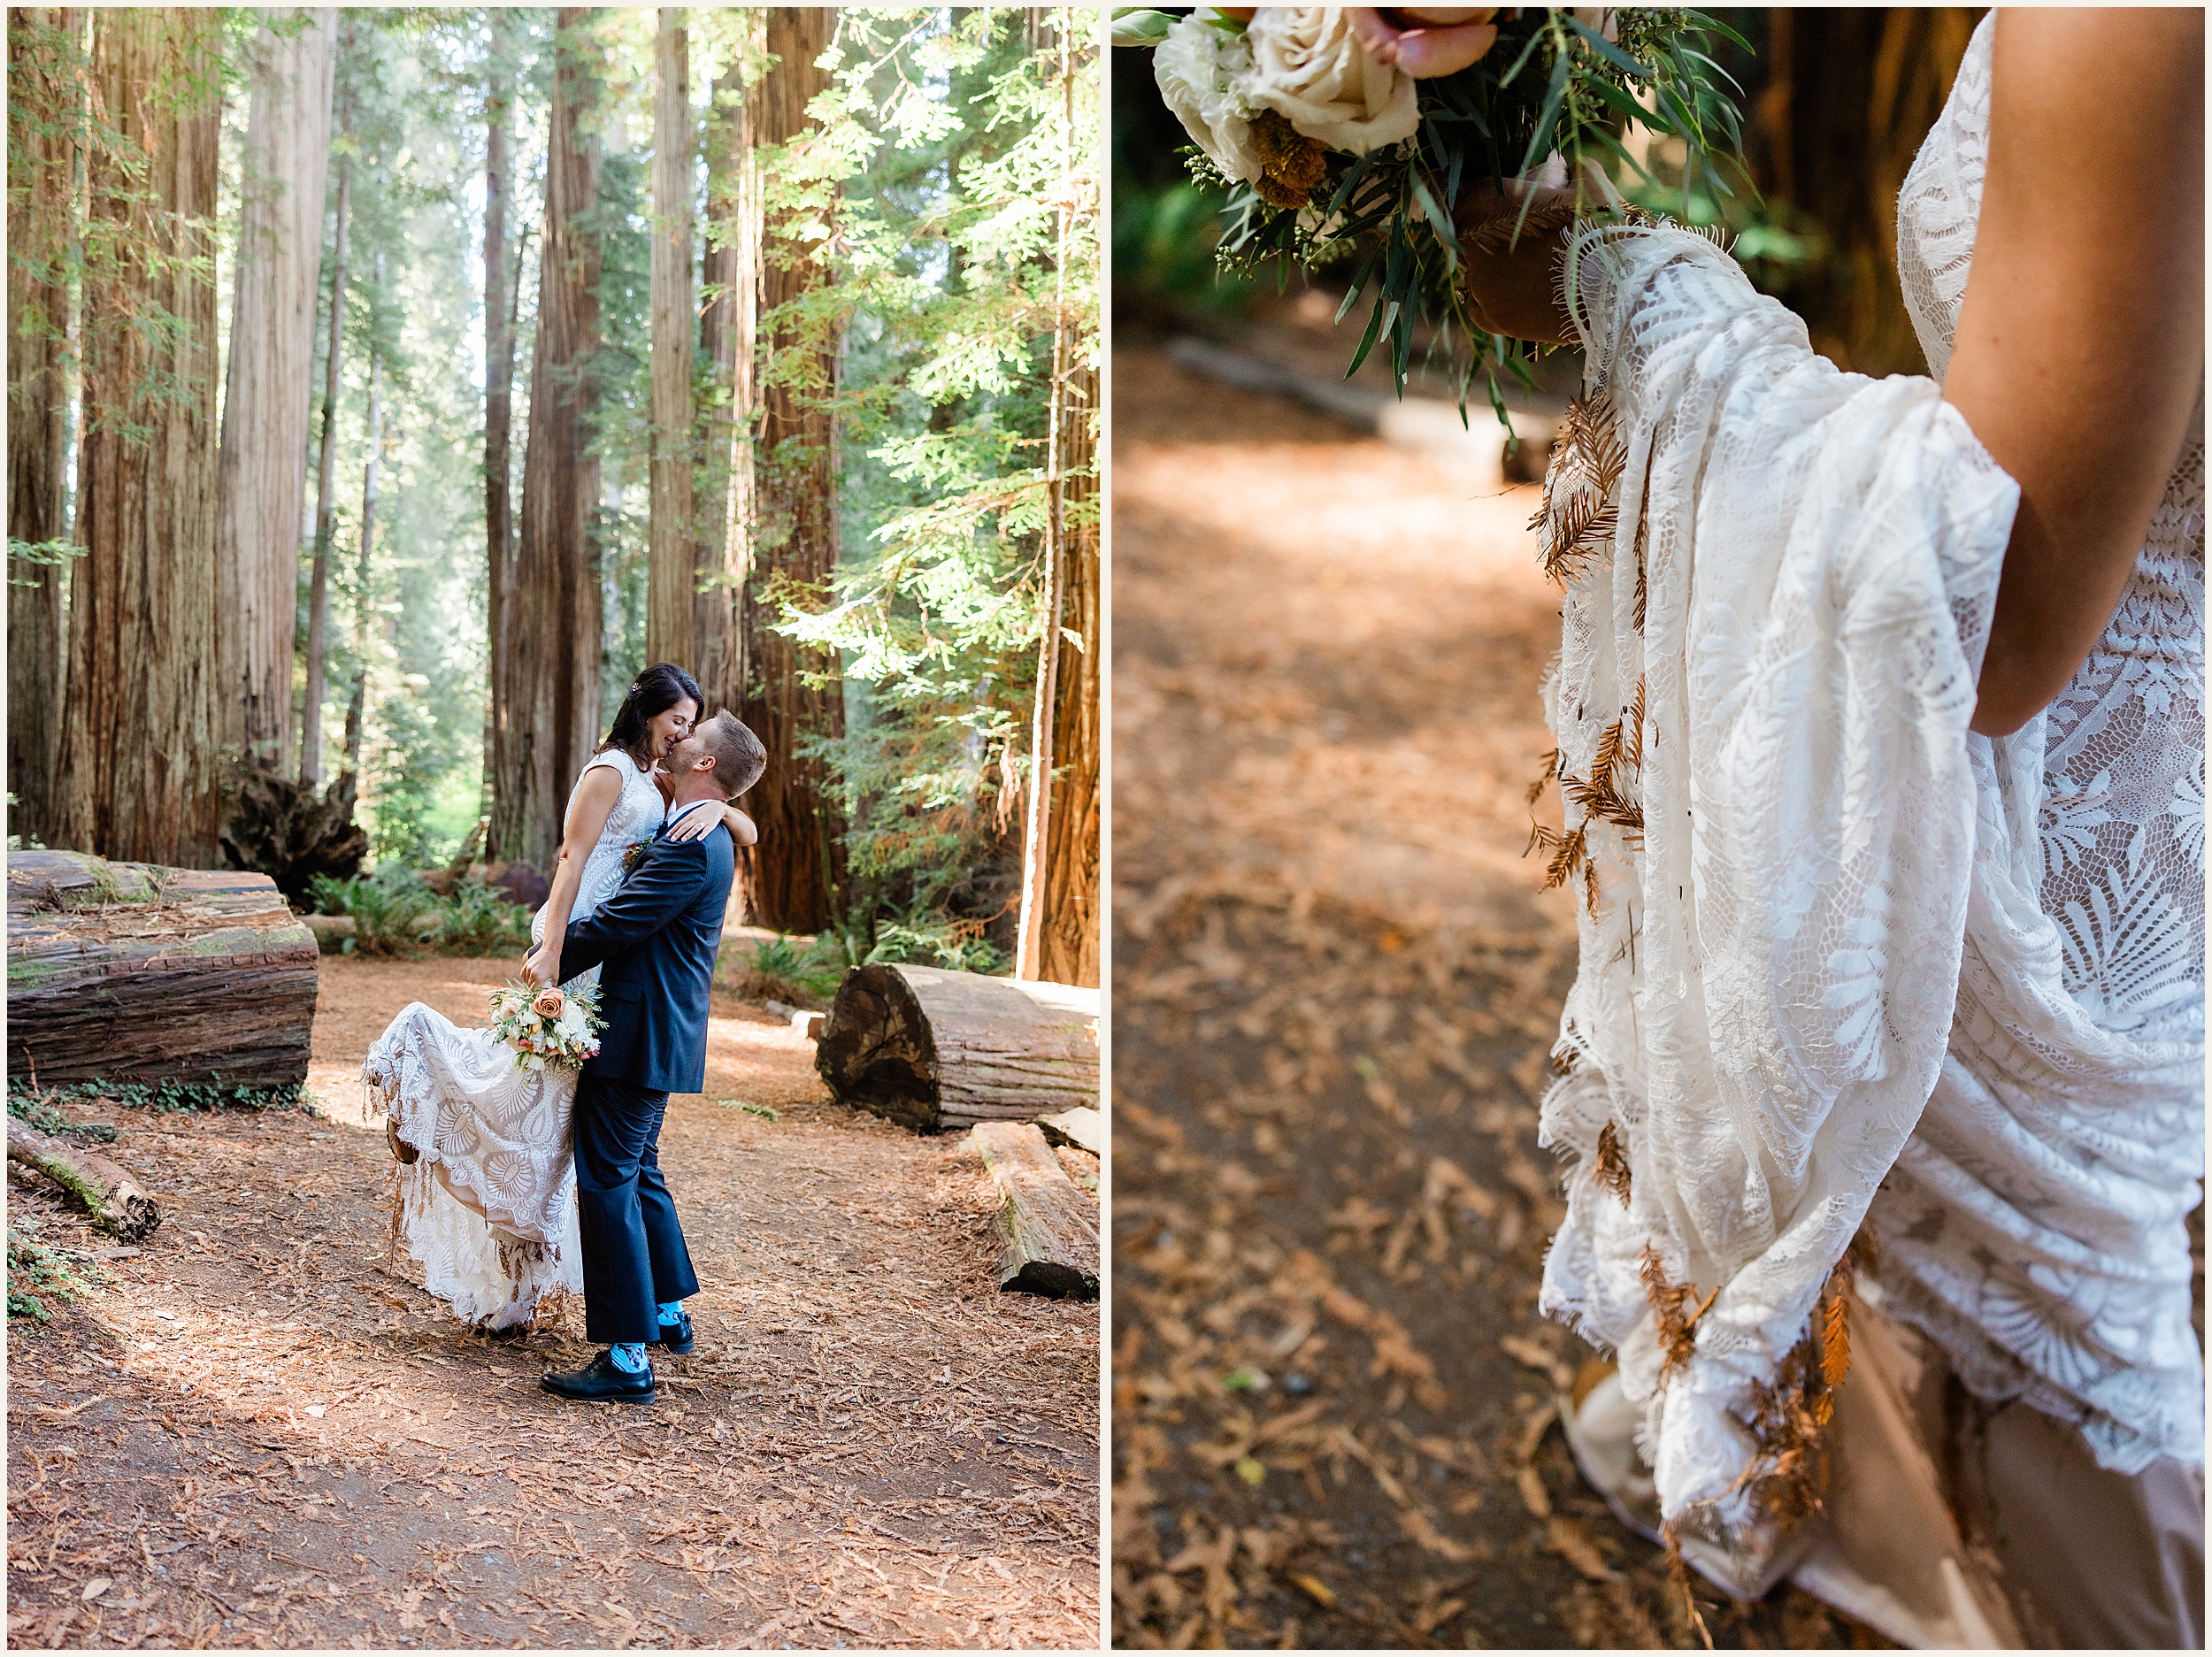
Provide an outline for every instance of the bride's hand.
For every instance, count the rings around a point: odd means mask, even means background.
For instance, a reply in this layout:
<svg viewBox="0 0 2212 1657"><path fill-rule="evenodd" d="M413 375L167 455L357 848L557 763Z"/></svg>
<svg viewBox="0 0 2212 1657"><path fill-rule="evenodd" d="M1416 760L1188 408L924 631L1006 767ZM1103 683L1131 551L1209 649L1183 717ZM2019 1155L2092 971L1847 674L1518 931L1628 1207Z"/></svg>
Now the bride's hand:
<svg viewBox="0 0 2212 1657"><path fill-rule="evenodd" d="M1486 332L1548 343L1573 343L1576 336L1558 295L1559 265L1578 203L1573 188L1525 186L1509 183L1503 194L1486 180L1463 192L1455 217L1459 230L1464 282L1473 321Z"/></svg>
<svg viewBox="0 0 2212 1657"><path fill-rule="evenodd" d="M1469 67L1484 57L1497 41L1496 8L1347 8L1346 18L1356 40L1376 60L1417 80L1446 76Z"/></svg>
<svg viewBox="0 0 2212 1657"><path fill-rule="evenodd" d="M544 986L558 985L560 956L557 952L548 952L540 945L528 952L523 961L522 974L526 980L536 986Z"/></svg>
<svg viewBox="0 0 2212 1657"><path fill-rule="evenodd" d="M693 810L665 831L664 838L674 842L686 842L702 839L723 821L721 814Z"/></svg>

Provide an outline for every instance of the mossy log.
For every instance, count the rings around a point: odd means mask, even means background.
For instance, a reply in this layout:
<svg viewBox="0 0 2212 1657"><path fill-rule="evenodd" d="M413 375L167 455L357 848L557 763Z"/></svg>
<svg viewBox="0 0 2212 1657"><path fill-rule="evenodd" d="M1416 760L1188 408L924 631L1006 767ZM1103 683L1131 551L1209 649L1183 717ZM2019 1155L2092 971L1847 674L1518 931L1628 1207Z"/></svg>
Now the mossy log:
<svg viewBox="0 0 2212 1657"><path fill-rule="evenodd" d="M1069 1178L1037 1126L1027 1123L987 1122L975 1126L969 1139L999 1189L1002 1199L995 1222L1002 1247L998 1273L1002 1289L1090 1300L1098 1296L1100 1253L1095 1206Z"/></svg>
<svg viewBox="0 0 2212 1657"><path fill-rule="evenodd" d="M8 860L8 1011L6 1066L9 1075L43 1085L85 1081L177 1081L257 1089L303 1083L317 993L317 944L266 875L115 863L73 852L12 852Z"/></svg>
<svg viewBox="0 0 2212 1657"><path fill-rule="evenodd" d="M926 1132L942 1132L991 1120L1025 1121L1079 1106L1095 1108L1099 1097L1098 990L901 964L863 966L848 974L818 1038L817 1068L838 1100Z"/></svg>
<svg viewBox="0 0 2212 1657"><path fill-rule="evenodd" d="M123 1169L111 1160L37 1132L21 1120L11 1116L8 1123L8 1159L35 1169L52 1179L88 1210L95 1225L133 1243L142 1239L158 1227L160 1217L157 1204Z"/></svg>

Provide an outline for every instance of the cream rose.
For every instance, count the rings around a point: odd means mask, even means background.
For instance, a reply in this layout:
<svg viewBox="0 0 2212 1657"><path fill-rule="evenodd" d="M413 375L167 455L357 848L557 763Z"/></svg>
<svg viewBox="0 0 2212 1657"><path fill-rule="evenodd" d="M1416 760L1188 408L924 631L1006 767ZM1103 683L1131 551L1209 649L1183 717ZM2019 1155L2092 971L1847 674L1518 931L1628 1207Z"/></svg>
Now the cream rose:
<svg viewBox="0 0 2212 1657"><path fill-rule="evenodd" d="M1249 119L1254 111L1240 86L1250 79L1253 58L1244 34L1213 27L1203 12L1177 19L1154 52L1155 78L1165 103L1201 149L1229 180L1253 182L1260 178L1263 163L1250 143Z"/></svg>
<svg viewBox="0 0 2212 1657"><path fill-rule="evenodd" d="M1360 155L1411 138L1419 122L1414 80L1375 59L1355 40L1344 8L1263 7L1257 10L1246 33L1253 65L1245 87L1250 104L1279 112L1298 134L1333 150Z"/></svg>

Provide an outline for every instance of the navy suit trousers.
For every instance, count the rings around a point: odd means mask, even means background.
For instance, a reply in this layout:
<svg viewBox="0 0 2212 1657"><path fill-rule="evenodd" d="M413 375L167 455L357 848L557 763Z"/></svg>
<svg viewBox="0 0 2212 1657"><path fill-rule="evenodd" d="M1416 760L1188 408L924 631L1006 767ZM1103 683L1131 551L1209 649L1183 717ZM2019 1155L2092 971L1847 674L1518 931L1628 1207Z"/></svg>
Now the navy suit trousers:
<svg viewBox="0 0 2212 1657"><path fill-rule="evenodd" d="M580 1077L574 1109L574 1145L588 1340L609 1343L648 1343L658 1338L658 1304L695 1295L698 1285L669 1189L657 1165L657 1139L669 1095L585 1070Z"/></svg>

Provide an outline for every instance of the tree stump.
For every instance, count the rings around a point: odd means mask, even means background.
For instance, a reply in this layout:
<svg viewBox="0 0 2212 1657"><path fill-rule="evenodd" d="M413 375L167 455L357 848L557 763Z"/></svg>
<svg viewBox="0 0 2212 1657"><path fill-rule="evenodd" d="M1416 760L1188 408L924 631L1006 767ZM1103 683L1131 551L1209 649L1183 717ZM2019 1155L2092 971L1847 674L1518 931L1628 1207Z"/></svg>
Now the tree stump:
<svg viewBox="0 0 2212 1657"><path fill-rule="evenodd" d="M930 1133L992 1120L1027 1121L1078 1106L1096 1107L1099 1089L1098 990L901 964L859 967L847 975L818 1039L817 1068L839 1101Z"/></svg>
<svg viewBox="0 0 2212 1657"><path fill-rule="evenodd" d="M995 1224L1002 1248L998 1272L1002 1289L1094 1300L1099 1293L1099 1244L1094 1206L1067 1175L1036 1126L1026 1123L987 1122L976 1126L969 1138L1002 1194Z"/></svg>
<svg viewBox="0 0 2212 1657"><path fill-rule="evenodd" d="M43 1172L86 1208L96 1225L131 1242L139 1241L157 1229L161 1220L156 1203L121 1167L111 1160L37 1132L22 1120L8 1119L8 1158Z"/></svg>
<svg viewBox="0 0 2212 1657"><path fill-rule="evenodd" d="M8 861L8 1071L43 1084L173 1080L254 1089L301 1084L306 1077L317 987L318 946L266 875L115 863L74 852L12 853Z"/></svg>

